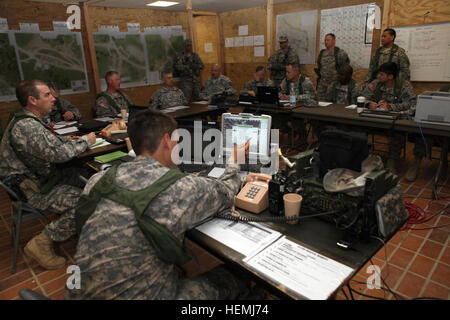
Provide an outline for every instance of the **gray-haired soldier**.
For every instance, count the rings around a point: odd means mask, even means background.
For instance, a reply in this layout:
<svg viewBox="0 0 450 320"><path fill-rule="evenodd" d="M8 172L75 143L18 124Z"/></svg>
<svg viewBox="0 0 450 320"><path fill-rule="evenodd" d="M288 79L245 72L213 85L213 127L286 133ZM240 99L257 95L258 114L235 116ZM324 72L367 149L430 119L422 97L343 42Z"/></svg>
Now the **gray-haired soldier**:
<svg viewBox="0 0 450 320"><path fill-rule="evenodd" d="M217 212L232 206L234 197L240 187L239 166L234 163L238 156L232 155L223 175L218 179L203 177L182 173L175 164L171 154L177 154L177 144L176 121L170 116L159 111L149 109L140 113L129 123L128 132L137 157L134 161L125 163L94 175L88 182L83 192L93 202L92 211L86 215L85 211L77 212L77 223L81 230L75 261L81 271L81 289L66 290L65 298L73 299L234 299L244 287L244 282L239 280L221 266L198 277L181 280L175 268L176 261L184 261L186 257L180 248L186 231L194 225ZM248 144L240 150L248 152ZM106 192L102 190L105 183L108 187ZM138 225L137 220L147 222ZM163 232L155 233L155 228ZM94 198L99 191L99 198Z"/></svg>
<svg viewBox="0 0 450 320"><path fill-rule="evenodd" d="M178 87L174 86L173 77L173 73L162 73L162 79L164 86L156 91L152 96L149 106L154 109L163 109L178 106L186 105L187 101L182 91Z"/></svg>
<svg viewBox="0 0 450 320"><path fill-rule="evenodd" d="M114 71L108 71L105 76L106 83L107 85L107 89L99 94L96 99L95 112L97 117L115 117L120 114L122 109L128 110L128 107L133 104L130 98L124 93L120 89L121 80L118 72Z"/></svg>
<svg viewBox="0 0 450 320"><path fill-rule="evenodd" d="M10 121L6 129L0 145L0 176L3 182L18 193L21 198L40 210L53 212L61 215L59 219L55 220L46 225L43 232L31 239L24 248L25 255L35 259L44 269L55 269L63 267L66 262L65 258L55 255L53 248L53 241L64 241L76 234L75 227L74 212L83 186L78 178L79 171L73 168L57 169L56 164L67 162L82 153L96 141L94 132L76 139L54 134L43 120L51 111L55 100L46 84L38 80L20 82L16 89L16 94L22 108L12 112Z"/></svg>

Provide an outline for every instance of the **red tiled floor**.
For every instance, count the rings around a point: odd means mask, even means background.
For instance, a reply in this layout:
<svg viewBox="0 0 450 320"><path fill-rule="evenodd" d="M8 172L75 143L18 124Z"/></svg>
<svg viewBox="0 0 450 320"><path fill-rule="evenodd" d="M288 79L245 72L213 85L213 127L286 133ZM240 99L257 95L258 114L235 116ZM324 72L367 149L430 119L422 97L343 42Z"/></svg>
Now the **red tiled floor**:
<svg viewBox="0 0 450 320"><path fill-rule="evenodd" d="M401 247L407 249L412 250L410 251L415 251L420 247L424 240L423 238L416 236L412 234L409 234L407 238L402 242L401 243Z"/></svg>
<svg viewBox="0 0 450 320"><path fill-rule="evenodd" d="M431 277L431 281L432 280L445 286L449 288L450 288L450 266L442 264L443 263L438 263L438 264Z"/></svg>
<svg viewBox="0 0 450 320"><path fill-rule="evenodd" d="M429 282L426 286L421 296L426 297L436 297L436 298L448 300L449 298L450 293L450 289L444 287L432 282Z"/></svg>
<svg viewBox="0 0 450 320"><path fill-rule="evenodd" d="M443 248L443 245L432 241L426 241L422 247L419 253L430 258L437 259L441 252Z"/></svg>
<svg viewBox="0 0 450 320"><path fill-rule="evenodd" d="M424 277L427 277L430 272L435 264L435 260L419 255L417 255L409 269L409 271L413 272Z"/></svg>
<svg viewBox="0 0 450 320"><path fill-rule="evenodd" d="M413 298L418 296L426 280L422 278L417 276L410 273L407 273L402 280L400 284L396 289L395 291L410 298Z"/></svg>
<svg viewBox="0 0 450 320"><path fill-rule="evenodd" d="M389 260L389 263L401 268L406 268L412 259L415 253L399 248Z"/></svg>

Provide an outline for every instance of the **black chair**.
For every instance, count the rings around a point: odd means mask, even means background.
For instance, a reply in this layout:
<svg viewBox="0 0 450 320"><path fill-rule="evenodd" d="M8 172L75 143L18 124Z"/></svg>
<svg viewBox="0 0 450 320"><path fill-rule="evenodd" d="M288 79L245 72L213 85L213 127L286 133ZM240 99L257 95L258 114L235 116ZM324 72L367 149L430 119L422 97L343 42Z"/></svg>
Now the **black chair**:
<svg viewBox="0 0 450 320"><path fill-rule="evenodd" d="M51 300L51 299L45 296L30 289L24 288L19 291L19 296L24 300Z"/></svg>
<svg viewBox="0 0 450 320"><path fill-rule="evenodd" d="M16 266L19 243L20 235L20 230L21 224L27 221L37 218L43 218L48 224L49 220L45 215L45 213L38 209L32 206L26 202L21 200L14 191L7 186L0 179L0 186L6 191L12 202L11 209L11 213L13 218L11 238L11 242L14 248L14 256L13 260L12 273L16 273Z"/></svg>

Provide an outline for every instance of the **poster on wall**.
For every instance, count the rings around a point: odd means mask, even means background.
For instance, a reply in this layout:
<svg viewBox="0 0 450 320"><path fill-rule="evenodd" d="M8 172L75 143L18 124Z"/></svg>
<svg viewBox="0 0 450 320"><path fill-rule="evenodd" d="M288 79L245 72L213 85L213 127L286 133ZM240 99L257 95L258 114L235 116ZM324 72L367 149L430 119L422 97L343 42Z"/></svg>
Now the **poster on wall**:
<svg viewBox="0 0 450 320"><path fill-rule="evenodd" d="M3 61L0 64L0 101L11 101L16 100L15 88L20 81L20 73L16 56L15 49L12 43L12 34L9 32L0 32L0 61Z"/></svg>

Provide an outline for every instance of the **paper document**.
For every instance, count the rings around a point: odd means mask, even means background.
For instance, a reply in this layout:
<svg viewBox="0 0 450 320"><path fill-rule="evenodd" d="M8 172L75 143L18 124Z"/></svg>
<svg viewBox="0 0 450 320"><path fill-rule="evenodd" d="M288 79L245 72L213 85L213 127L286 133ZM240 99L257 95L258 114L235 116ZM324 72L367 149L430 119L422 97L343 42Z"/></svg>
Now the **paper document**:
<svg viewBox="0 0 450 320"><path fill-rule="evenodd" d="M61 135L70 133L79 131L77 127L67 127L69 128L58 129L60 130L55 130L55 132Z"/></svg>
<svg viewBox="0 0 450 320"><path fill-rule="evenodd" d="M92 149L105 146L111 144L105 140L101 138L96 138L96 142L88 148L91 149Z"/></svg>
<svg viewBox="0 0 450 320"><path fill-rule="evenodd" d="M189 106L176 106L174 107L166 108L161 110L161 112L166 113L174 112L178 110L189 108Z"/></svg>
<svg viewBox="0 0 450 320"><path fill-rule="evenodd" d="M109 117L102 117L100 118L95 118L95 120L100 121L107 122L111 122L117 119Z"/></svg>
<svg viewBox="0 0 450 320"><path fill-rule="evenodd" d="M354 104L344 107L347 109L349 109L353 110L357 108L358 107Z"/></svg>
<svg viewBox="0 0 450 320"><path fill-rule="evenodd" d="M225 172L225 168L215 167L209 172L208 177L216 178L220 178L223 174Z"/></svg>
<svg viewBox="0 0 450 320"><path fill-rule="evenodd" d="M210 103L207 101L194 101L193 104L201 104L206 105Z"/></svg>
<svg viewBox="0 0 450 320"><path fill-rule="evenodd" d="M252 257L244 259L244 263L282 285L309 299L318 300L322 300L327 299L352 272L353 269L336 261L304 247L283 237L262 251Z"/></svg>
<svg viewBox="0 0 450 320"><path fill-rule="evenodd" d="M77 121L61 121L54 124L54 129L58 129L62 128L66 126L71 126L77 123Z"/></svg>
<svg viewBox="0 0 450 320"><path fill-rule="evenodd" d="M320 106L324 106L324 107L328 106L332 104L331 102L323 102L322 101L318 102L319 107Z"/></svg>
<svg viewBox="0 0 450 320"><path fill-rule="evenodd" d="M196 229L247 257L255 254L273 242L281 236L282 234L258 223L251 223L239 222L216 218L215 218L197 227Z"/></svg>

